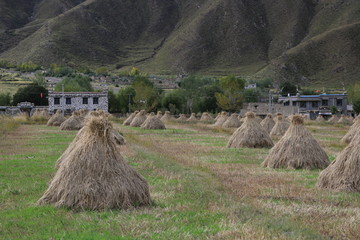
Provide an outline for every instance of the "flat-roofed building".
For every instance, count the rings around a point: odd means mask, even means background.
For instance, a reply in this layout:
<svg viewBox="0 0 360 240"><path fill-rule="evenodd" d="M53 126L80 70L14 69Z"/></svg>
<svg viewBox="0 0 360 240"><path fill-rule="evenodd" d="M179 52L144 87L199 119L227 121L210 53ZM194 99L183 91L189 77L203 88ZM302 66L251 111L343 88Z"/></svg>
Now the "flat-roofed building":
<svg viewBox="0 0 360 240"><path fill-rule="evenodd" d="M49 112L52 113L58 110L63 110L68 113L72 112L76 110L84 109L89 111L98 109L103 110L107 112L108 110L108 92L63 92L65 93L59 92L49 92L48 96L49 106Z"/></svg>

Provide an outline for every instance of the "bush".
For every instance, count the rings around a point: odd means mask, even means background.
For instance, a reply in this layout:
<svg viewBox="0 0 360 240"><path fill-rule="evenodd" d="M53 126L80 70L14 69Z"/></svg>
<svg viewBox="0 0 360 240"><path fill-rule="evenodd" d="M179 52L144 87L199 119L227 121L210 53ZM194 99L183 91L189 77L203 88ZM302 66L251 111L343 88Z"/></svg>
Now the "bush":
<svg viewBox="0 0 360 240"><path fill-rule="evenodd" d="M29 102L33 103L38 106L47 106L48 102L47 97L48 93L47 89L43 87L36 84L32 84L28 86L23 88L18 89L18 91L14 94L13 99L13 105L16 105L21 102Z"/></svg>
<svg viewBox="0 0 360 240"><path fill-rule="evenodd" d="M360 99L356 99L358 100L354 101L353 105L353 109L356 114L360 114Z"/></svg>
<svg viewBox="0 0 360 240"><path fill-rule="evenodd" d="M62 85L64 85L64 91L67 92L93 92L94 90L91 84L91 80L89 77L80 75L76 75L73 77L65 77L63 80L56 84L55 89L55 91L61 92L62 90Z"/></svg>
<svg viewBox="0 0 360 240"><path fill-rule="evenodd" d="M75 73L74 69L71 68L67 66L64 66L55 64L51 64L50 66L50 70L49 74L50 76L59 77L70 76Z"/></svg>
<svg viewBox="0 0 360 240"><path fill-rule="evenodd" d="M11 103L11 97L10 93L1 93L0 96L0 106L9 106Z"/></svg>
<svg viewBox="0 0 360 240"><path fill-rule="evenodd" d="M34 72L41 69L41 66L38 65L31 62L25 62L27 63L23 63L16 66L18 67L16 67L18 71L25 72Z"/></svg>
<svg viewBox="0 0 360 240"><path fill-rule="evenodd" d="M11 68L15 68L16 66L17 65L10 62L11 61L4 60L0 60L0 68L8 68L6 69Z"/></svg>

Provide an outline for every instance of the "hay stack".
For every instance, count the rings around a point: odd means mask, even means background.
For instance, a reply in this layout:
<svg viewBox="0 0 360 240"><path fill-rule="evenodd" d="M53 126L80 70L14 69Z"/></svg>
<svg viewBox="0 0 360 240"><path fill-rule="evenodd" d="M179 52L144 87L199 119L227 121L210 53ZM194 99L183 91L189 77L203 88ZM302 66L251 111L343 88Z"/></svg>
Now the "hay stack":
<svg viewBox="0 0 360 240"><path fill-rule="evenodd" d="M339 119L337 115L332 115L332 117L326 122L336 123L340 120Z"/></svg>
<svg viewBox="0 0 360 240"><path fill-rule="evenodd" d="M47 125L48 126L60 126L65 120L66 122L66 118L62 115L62 111L61 110L57 110L55 114L48 120Z"/></svg>
<svg viewBox="0 0 360 240"><path fill-rule="evenodd" d="M50 115L49 115L47 110L45 109L36 109L34 113L32 115L30 119L31 119L35 121L39 121L48 120L50 119Z"/></svg>
<svg viewBox="0 0 360 240"><path fill-rule="evenodd" d="M234 113L223 123L222 127L227 128L236 128L240 127L242 123L240 122L238 118L238 114Z"/></svg>
<svg viewBox="0 0 360 240"><path fill-rule="evenodd" d="M350 128L346 135L341 139L341 143L345 144L349 144L355 136L360 135L360 116L359 116L354 119L356 120L355 122Z"/></svg>
<svg viewBox="0 0 360 240"><path fill-rule="evenodd" d="M352 121L346 116L342 114L340 119L339 119L338 123L350 125L352 124Z"/></svg>
<svg viewBox="0 0 360 240"><path fill-rule="evenodd" d="M179 118L175 119L178 121L186 121L188 119L185 114L180 114Z"/></svg>
<svg viewBox="0 0 360 240"><path fill-rule="evenodd" d="M20 121L25 122L29 120L29 116L27 112L21 112L17 114L12 118L16 121Z"/></svg>
<svg viewBox="0 0 360 240"><path fill-rule="evenodd" d="M284 120L282 114L278 114L276 118L275 124L270 133L271 138L272 137L277 136L283 136L288 129L290 125L288 121Z"/></svg>
<svg viewBox="0 0 360 240"><path fill-rule="evenodd" d="M194 113L190 114L192 115L186 120L189 121L196 121L199 119L196 118L196 114Z"/></svg>
<svg viewBox="0 0 360 240"><path fill-rule="evenodd" d="M163 115L161 111L158 111L156 117L159 117L157 118L161 119Z"/></svg>
<svg viewBox="0 0 360 240"><path fill-rule="evenodd" d="M355 192L360 192L360 142L360 135L357 135L343 151L337 156L336 160L331 163L326 169L321 172L317 182L316 186L323 189L327 189L336 191Z"/></svg>
<svg viewBox="0 0 360 240"><path fill-rule="evenodd" d="M80 118L80 113L78 111L74 111L72 114L72 116L66 120L60 125L60 129L63 130L80 130L83 126L83 121L81 117Z"/></svg>
<svg viewBox="0 0 360 240"><path fill-rule="evenodd" d="M200 121L205 122L209 122L214 120L214 119L209 113L205 112L204 112L201 117Z"/></svg>
<svg viewBox="0 0 360 240"><path fill-rule="evenodd" d="M117 145L126 145L126 143L125 139L121 133L120 132L120 131L114 128L113 128L110 133L110 135L113 139Z"/></svg>
<svg viewBox="0 0 360 240"><path fill-rule="evenodd" d="M275 124L275 120L274 122L272 114L267 114L266 118L265 119L261 121L260 125L269 133L270 133Z"/></svg>
<svg viewBox="0 0 360 240"><path fill-rule="evenodd" d="M285 134L279 141L272 149L262 164L262 166L272 168L304 169L323 169L327 167L330 163L327 156L325 152L320 145L311 134L304 126L304 121L303 117L299 115L292 116L292 123L290 127Z"/></svg>
<svg viewBox="0 0 360 240"><path fill-rule="evenodd" d="M153 113L151 113L146 120L141 126L141 128L146 129L166 129L164 123Z"/></svg>
<svg viewBox="0 0 360 240"><path fill-rule="evenodd" d="M128 126L130 125L132 121L136 116L139 112L140 111L136 111L130 114L130 115L123 123L124 126Z"/></svg>
<svg viewBox="0 0 360 240"><path fill-rule="evenodd" d="M133 120L131 121L130 126L133 127L139 127L144 123L146 119L146 115L145 110L141 110L141 111L137 113Z"/></svg>
<svg viewBox="0 0 360 240"><path fill-rule="evenodd" d="M255 113L251 112L246 113L246 118L244 122L233 134L228 142L227 147L232 148L250 147L251 148L272 147L273 143L269 135L261 126L255 119Z"/></svg>
<svg viewBox="0 0 360 240"><path fill-rule="evenodd" d="M173 121L176 120L172 117L170 112L168 111L164 112L166 113L159 119L163 122Z"/></svg>
<svg viewBox="0 0 360 240"><path fill-rule="evenodd" d="M124 209L141 205L146 205L150 203L150 197L148 184L145 179L127 164L124 160L111 137L111 133L112 125L105 115L97 117L93 117L87 121L86 126L83 128L81 140L77 141L75 147L70 146L72 150L60 165L48 189L38 202L39 205L49 204L53 204L57 207L64 207L77 210L93 210Z"/></svg>
<svg viewBox="0 0 360 240"><path fill-rule="evenodd" d="M226 112L221 112L221 114L216 121L214 125L215 126L221 127L225 122L226 121L228 117Z"/></svg>
<svg viewBox="0 0 360 240"><path fill-rule="evenodd" d="M324 115L318 115L318 118L317 116L316 121L320 122L324 122L325 120L323 116Z"/></svg>
<svg viewBox="0 0 360 240"><path fill-rule="evenodd" d="M218 113L214 120L216 122L221 115L221 113Z"/></svg>

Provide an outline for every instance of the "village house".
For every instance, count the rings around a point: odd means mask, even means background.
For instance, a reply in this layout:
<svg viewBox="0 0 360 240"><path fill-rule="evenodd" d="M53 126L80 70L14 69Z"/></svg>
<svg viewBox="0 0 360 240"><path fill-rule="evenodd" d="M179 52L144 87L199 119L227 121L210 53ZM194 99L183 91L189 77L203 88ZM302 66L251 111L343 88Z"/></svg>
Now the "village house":
<svg viewBox="0 0 360 240"><path fill-rule="evenodd" d="M53 113L57 110L63 110L67 113L70 113L76 110L84 109L89 111L98 109L103 110L107 112L108 110L108 92L63 92L65 93L59 92L49 92L48 96L49 106L49 113Z"/></svg>
<svg viewBox="0 0 360 240"><path fill-rule="evenodd" d="M347 94L330 94L308 95L302 95L298 94L294 96L285 96L287 97L280 96L278 102L286 106L295 106L299 108L299 112L304 114L308 113L314 118L317 114L326 115L331 115L331 107L335 106L339 114L347 114Z"/></svg>

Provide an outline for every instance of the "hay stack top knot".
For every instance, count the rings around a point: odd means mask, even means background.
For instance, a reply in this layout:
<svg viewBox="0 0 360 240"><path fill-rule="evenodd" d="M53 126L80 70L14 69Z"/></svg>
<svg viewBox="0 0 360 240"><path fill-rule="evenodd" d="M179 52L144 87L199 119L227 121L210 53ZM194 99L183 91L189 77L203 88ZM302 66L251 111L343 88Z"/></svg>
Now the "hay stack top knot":
<svg viewBox="0 0 360 240"><path fill-rule="evenodd" d="M253 112L247 112L246 115L247 118L255 118L255 113Z"/></svg>
<svg viewBox="0 0 360 240"><path fill-rule="evenodd" d="M272 114L268 113L270 114L267 114L268 119L269 118L272 118Z"/></svg>
<svg viewBox="0 0 360 240"><path fill-rule="evenodd" d="M93 117L89 118L86 124L88 126L92 133L98 136L105 136L107 135L109 131L108 130L112 128L111 124L107 117L105 116L100 116L98 117Z"/></svg>
<svg viewBox="0 0 360 240"><path fill-rule="evenodd" d="M304 119L303 117L299 115L296 115L292 117L292 124L295 125L303 125L304 123Z"/></svg>

